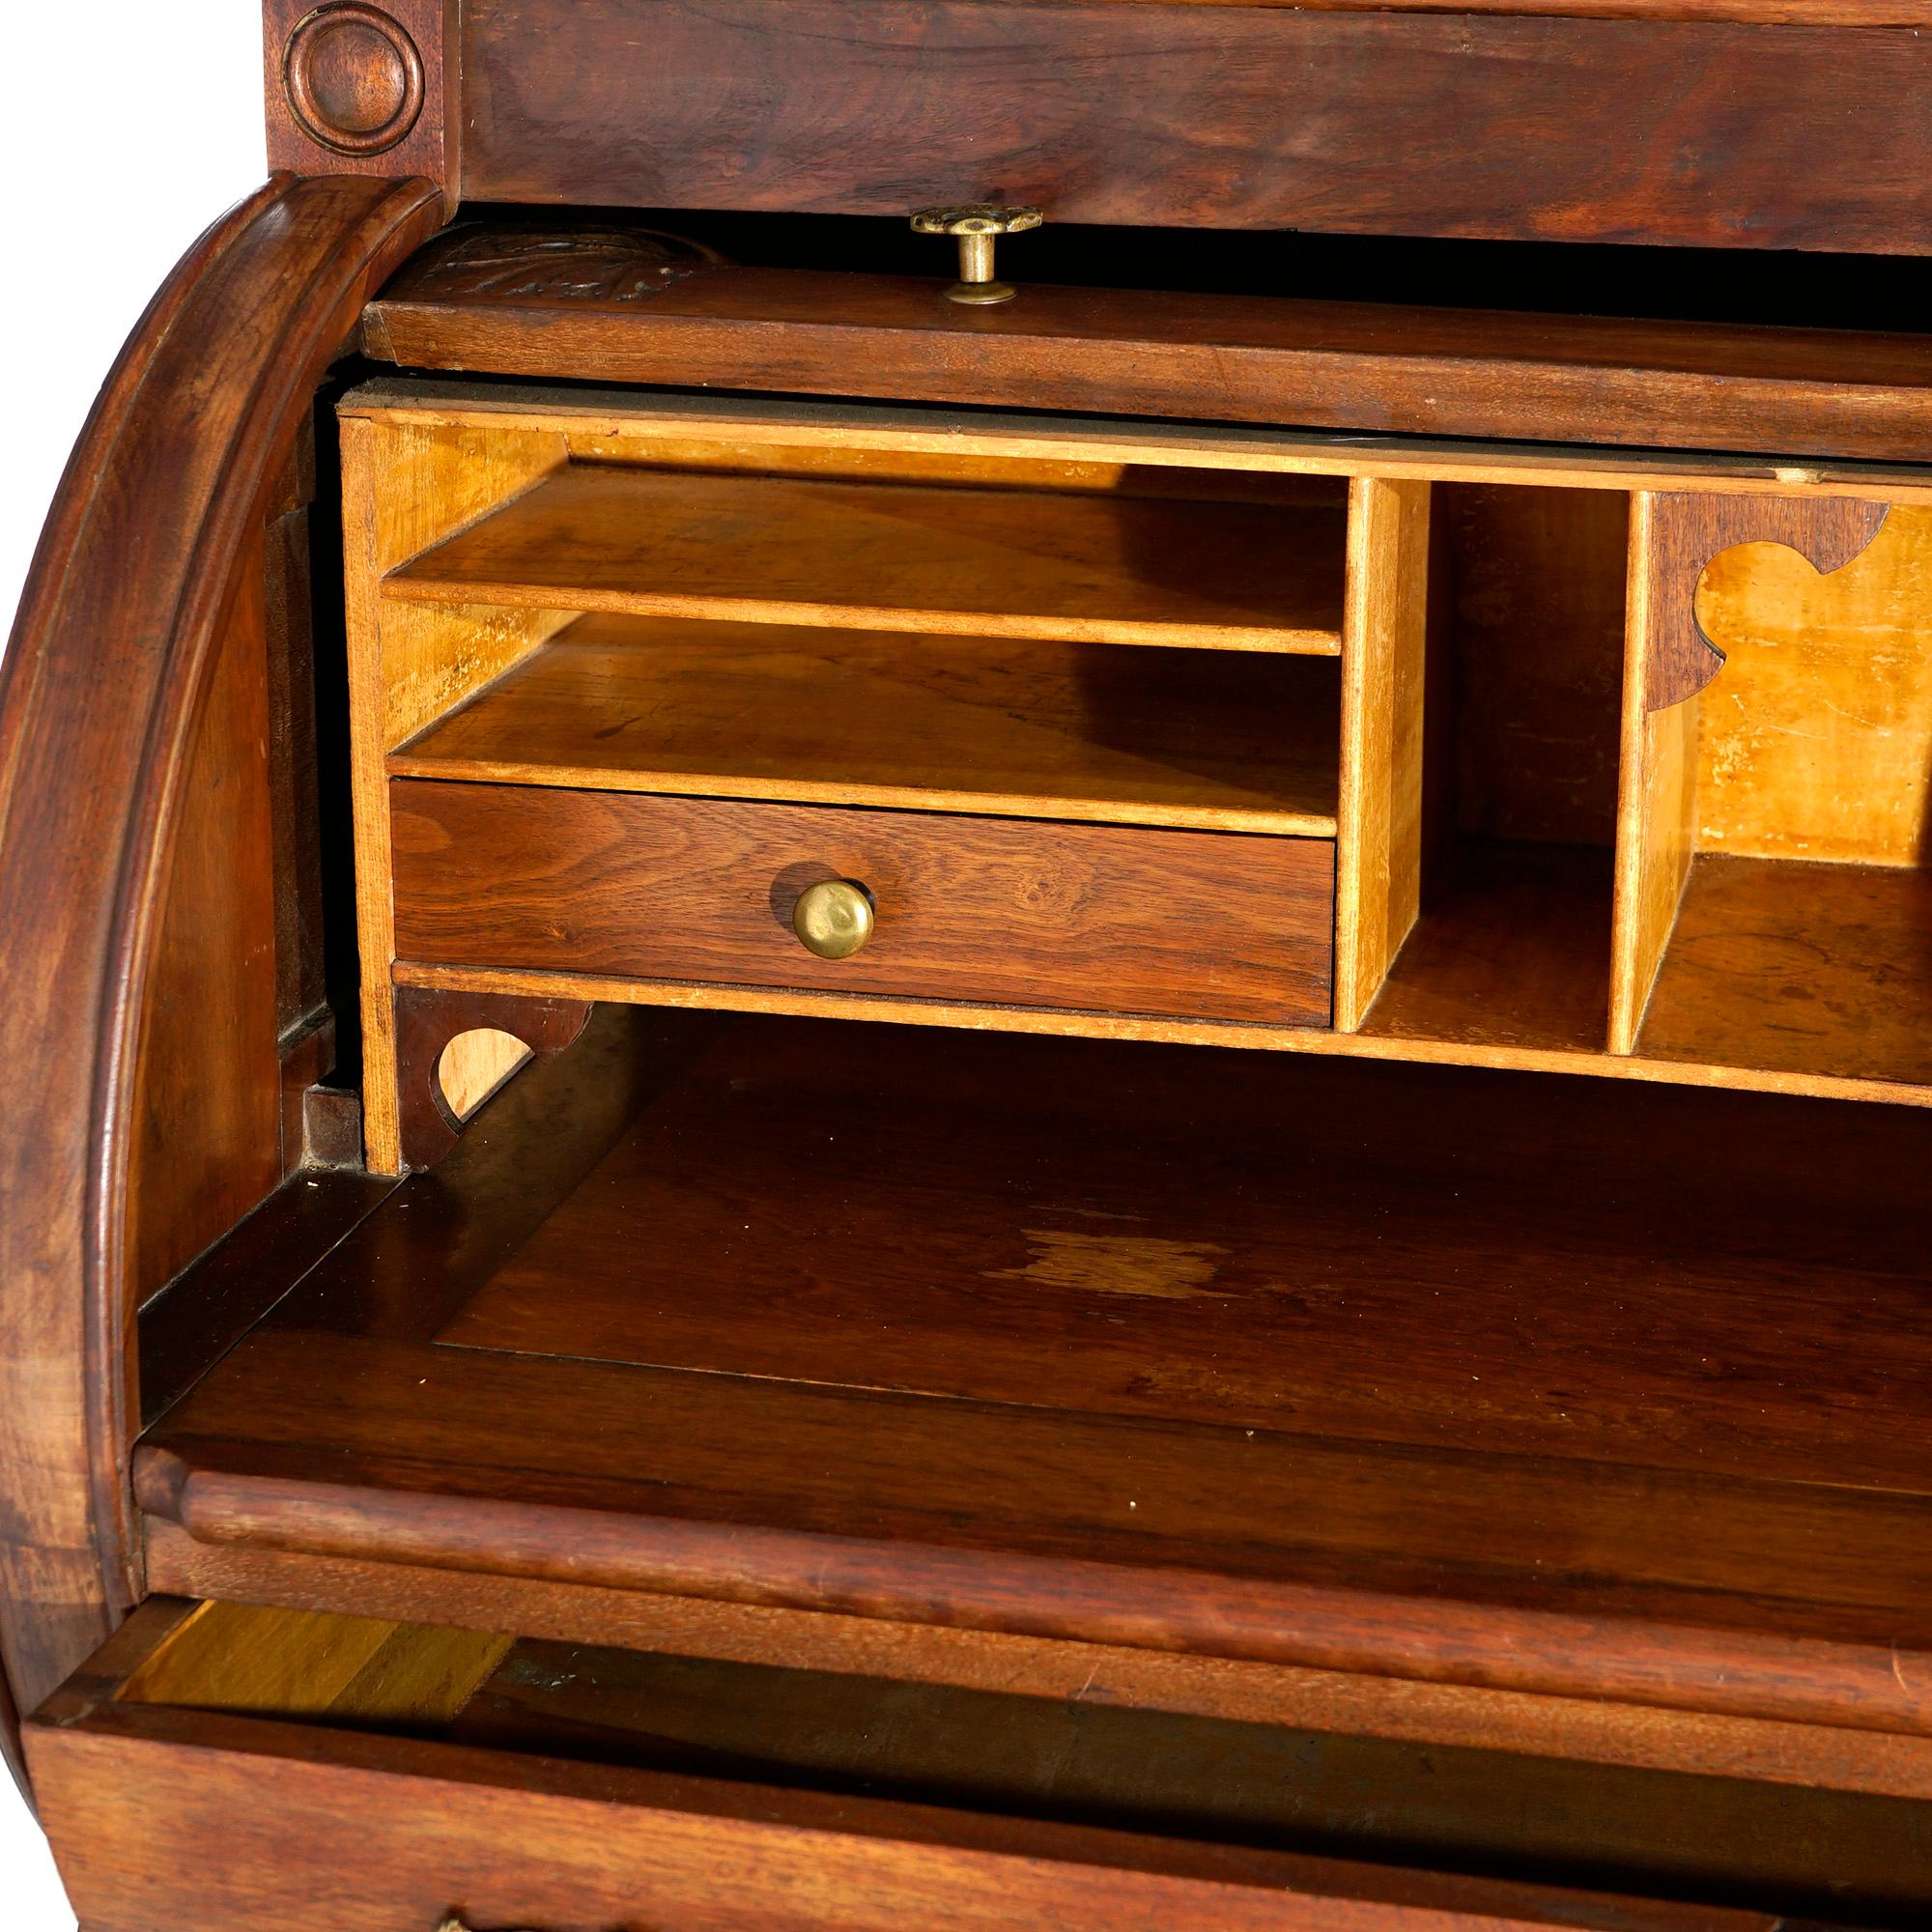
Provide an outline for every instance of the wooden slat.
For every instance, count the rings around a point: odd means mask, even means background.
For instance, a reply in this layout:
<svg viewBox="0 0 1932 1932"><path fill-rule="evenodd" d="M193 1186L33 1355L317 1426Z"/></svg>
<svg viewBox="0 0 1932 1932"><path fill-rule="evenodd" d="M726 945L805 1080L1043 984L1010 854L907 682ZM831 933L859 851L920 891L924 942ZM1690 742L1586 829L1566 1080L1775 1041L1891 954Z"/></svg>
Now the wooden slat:
<svg viewBox="0 0 1932 1932"><path fill-rule="evenodd" d="M944 279L791 269L708 268L640 300L597 295L594 260L573 287L570 259L550 232L513 293L470 288L432 248L366 311L363 341L371 355L410 367L609 383L731 387L755 378L778 392L1132 414L1437 436L1917 461L1921 455L1932 357L1922 337L1309 299L1058 287L1052 236L1018 242L1009 271L1026 284L1024 300L969 312L943 299Z"/></svg>
<svg viewBox="0 0 1932 1932"><path fill-rule="evenodd" d="M475 0L463 14L464 200L905 215L920 205L983 199L1041 204L1052 221L1918 253L1928 247L1926 139L1918 112L1932 56L1921 36L1802 26L1206 5L1009 4L1007 0L663 0L646 36L635 33L630 0ZM1831 167L1820 168L1815 129L1833 129Z"/></svg>
<svg viewBox="0 0 1932 1932"><path fill-rule="evenodd" d="M1675 587L1668 581L1671 561L1659 529L1659 496L1641 491L1633 497L1609 1023L1610 1052L1632 1054L1675 924L1693 856L1697 737L1702 697L1695 695L1660 709L1652 703L1664 630L1663 605Z"/></svg>
<svg viewBox="0 0 1932 1932"><path fill-rule="evenodd" d="M387 759L390 775L907 808L1333 837L1340 703L1333 663L990 639L957 639L666 619L587 617Z"/></svg>
<svg viewBox="0 0 1932 1932"><path fill-rule="evenodd" d="M1423 826L1424 696L1429 589L1431 485L1361 477L1351 485L1349 538L1348 605L1344 642L1341 777L1338 820L1334 1024L1343 1033L1358 1030L1417 917L1420 905Z"/></svg>
<svg viewBox="0 0 1932 1932"><path fill-rule="evenodd" d="M1802 1725L1178 1654L618 1590L571 1583L204 1545L167 1521L148 1520L145 1549L152 1587L173 1594L420 1621L679 1656L721 1659L1124 1706L1335 1733L1530 1753L1580 1763L1623 1765L1919 1800L1932 1799L1932 1738L1825 1725Z"/></svg>
<svg viewBox="0 0 1932 1932"><path fill-rule="evenodd" d="M1342 512L1000 490L711 475L578 463L387 576L383 588L389 598L944 633L1333 654L1338 650L1342 570Z"/></svg>
<svg viewBox="0 0 1932 1932"><path fill-rule="evenodd" d="M1067 1416L1032 1409L309 1334L269 1333L242 1346L136 1459L140 1505L205 1543L368 1558L1020 1633L1783 1719L1931 1729L1932 1628L1916 1609L1928 1594L1925 1498L1634 1471L1610 1465L1331 1444L1315 1437Z"/></svg>
<svg viewBox="0 0 1932 1932"><path fill-rule="evenodd" d="M593 460L646 462L668 442L708 444L718 465L728 465L734 446L784 451L789 461L822 462L834 450L845 464L860 456L937 460L946 475L974 463L1099 466L1281 479L1353 477L1614 491L1687 490L1724 496L1861 497L1888 504L1932 505L1932 484L1918 466L1847 459L1793 464L1775 457L1658 449L1625 453L1574 442L1487 444L1386 435L1335 436L1306 429L1115 422L1085 416L908 408L869 402L651 394L607 388L480 383L420 376L374 378L350 393L339 408L349 416L422 428L497 431L524 428L558 431Z"/></svg>

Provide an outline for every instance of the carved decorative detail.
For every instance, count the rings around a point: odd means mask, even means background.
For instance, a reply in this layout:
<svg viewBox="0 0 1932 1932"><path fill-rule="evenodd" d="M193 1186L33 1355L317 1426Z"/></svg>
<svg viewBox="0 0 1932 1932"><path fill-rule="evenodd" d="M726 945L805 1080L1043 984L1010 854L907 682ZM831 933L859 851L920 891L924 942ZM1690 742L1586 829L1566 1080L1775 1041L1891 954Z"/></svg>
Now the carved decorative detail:
<svg viewBox="0 0 1932 1932"><path fill-rule="evenodd" d="M1647 710L1661 711L1695 696L1709 685L1724 664L1724 654L1703 631L1696 614L1697 590L1710 562L1729 549L1750 543L1774 543L1796 550L1824 576L1854 562L1875 540L1890 506L1861 499L1672 492L1653 497L1652 553L1648 562L1652 630L1645 695Z"/></svg>
<svg viewBox="0 0 1932 1932"><path fill-rule="evenodd" d="M290 106L301 128L317 142L343 155L371 156L387 152L406 139L421 116L427 91L423 56L409 32L389 14L359 0L333 0L303 17L289 35L283 57L283 75Z"/></svg>
<svg viewBox="0 0 1932 1932"><path fill-rule="evenodd" d="M722 264L724 258L700 244L658 231L613 227L583 230L469 224L455 228L425 249L384 296L390 299L638 302L702 269Z"/></svg>
<svg viewBox="0 0 1932 1932"><path fill-rule="evenodd" d="M457 1036L480 1028L497 1029L522 1041L537 1059L549 1058L574 1042L583 1031L592 1012L592 1003L402 986L394 996L400 1137L404 1163L412 1172L431 1168L453 1149L466 1123L449 1109L438 1075L443 1050Z"/></svg>

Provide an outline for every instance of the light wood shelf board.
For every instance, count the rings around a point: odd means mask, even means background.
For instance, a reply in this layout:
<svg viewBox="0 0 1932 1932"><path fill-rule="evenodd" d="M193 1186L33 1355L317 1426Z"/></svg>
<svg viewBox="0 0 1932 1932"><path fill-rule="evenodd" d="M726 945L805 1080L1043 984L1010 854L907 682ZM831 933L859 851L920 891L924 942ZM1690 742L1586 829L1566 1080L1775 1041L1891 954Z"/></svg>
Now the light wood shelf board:
<svg viewBox="0 0 1932 1932"><path fill-rule="evenodd" d="M386 597L442 604L499 605L1112 643L1331 654L1340 651L1343 511L968 486L836 481L576 463L505 504L500 511L391 572L383 584Z"/></svg>
<svg viewBox="0 0 1932 1932"><path fill-rule="evenodd" d="M596 975L423 965L402 960L392 969L395 984L692 1009L871 1019L889 1023L1100 1038L1162 1041L1551 1073L1558 1072L1678 1085L1932 1107L1932 1083L1773 1069L1705 1061L1388 1036L1251 1022L1199 1021L1076 1010L665 980L646 980Z"/></svg>
<svg viewBox="0 0 1932 1932"><path fill-rule="evenodd" d="M670 619L588 616L388 758L389 775L1143 824L1308 837L1334 837L1338 715L1337 669L1332 660L1187 653L1017 639L953 639Z"/></svg>
<svg viewBox="0 0 1932 1932"><path fill-rule="evenodd" d="M525 384L478 385L472 382L379 378L357 388L341 406L346 415L483 430L538 427L572 439L618 439L637 446L641 462L653 440L671 437L813 448L828 444L971 458L985 456L1333 477L1372 476L1428 482L1491 482L1627 492L1690 488L1720 494L1843 495L1896 504L1932 504L1932 484L1922 468L1902 465L1666 451L1607 453L1600 448L1355 434L1122 424L1098 418L874 405L649 395L625 390L581 391Z"/></svg>

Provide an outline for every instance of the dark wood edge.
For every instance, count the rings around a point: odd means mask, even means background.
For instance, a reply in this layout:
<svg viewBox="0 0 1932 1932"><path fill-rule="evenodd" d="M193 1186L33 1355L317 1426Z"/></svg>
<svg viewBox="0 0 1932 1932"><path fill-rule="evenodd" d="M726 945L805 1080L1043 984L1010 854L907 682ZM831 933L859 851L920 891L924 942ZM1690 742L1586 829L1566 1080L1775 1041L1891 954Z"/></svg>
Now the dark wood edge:
<svg viewBox="0 0 1932 1932"><path fill-rule="evenodd" d="M201 1545L173 1523L150 1517L145 1534L150 1587L175 1596L441 1625L556 1641L1061 1698L1101 1682L1109 1699L1151 1709L1330 1733L1462 1746L1611 1765L1750 1778L1932 1801L1932 1738L1455 1685L923 1624L418 1566Z"/></svg>
<svg viewBox="0 0 1932 1932"><path fill-rule="evenodd" d="M553 1057L581 1037L592 1013L592 1002L409 987L398 987L394 997L399 1123L404 1163L411 1172L431 1168L453 1149L467 1124L448 1105L438 1075L440 1058L448 1043L467 1031L494 1028L515 1037L539 1060Z"/></svg>
<svg viewBox="0 0 1932 1932"><path fill-rule="evenodd" d="M943 281L824 270L697 265L657 289L602 293L596 281L618 259L603 226L583 232L582 255L559 248L555 230L483 230L426 251L365 312L362 346L371 357L416 369L832 396L1079 412L1122 413L1405 435L1906 461L1922 457L1932 360L1920 339L1866 332L1444 309L1382 302L1026 285L1013 303L978 311L946 302ZM480 239L495 236L499 283L486 279L475 260Z"/></svg>
<svg viewBox="0 0 1932 1932"><path fill-rule="evenodd" d="M279 1189L141 1310L139 1318L139 1378L144 1427L152 1424L310 1271L354 1232L399 1184L395 1179L342 1169L298 1170Z"/></svg>
<svg viewBox="0 0 1932 1932"><path fill-rule="evenodd" d="M744 1887L809 1858L831 1887L906 1886L911 1873L978 1891L1008 1880L1029 1886L1020 1923L1052 1910L1060 1887L1115 1874L1134 1887L1121 1898L1143 1914L1234 1912L1239 1924L1279 1924L1278 1906L1305 1903L1313 1924L1494 1932L1540 1926L1602 1932L1797 1932L1789 1920L1754 1908L1609 1894L1517 1879L1158 1835L1097 1825L952 1808L946 1805L496 1750L446 1741L120 1700L105 1681L78 1686L32 1725L34 1748L53 1756L86 1742L110 1747L114 1775L150 1791L184 1778L192 1801L269 1779L291 1819L325 1802L334 1817L415 1818L467 1789L511 1793L539 1845L546 1832L582 1821L574 1806L593 1804L606 1832L624 1834L630 1814L682 1821L703 1833L698 1841L659 1838L657 1892L676 1918L698 1861L709 1863L728 1845L733 1866L726 1887ZM1266 1918L1257 1921L1236 1904L1243 1893L1257 1894ZM879 1847L891 1850L887 1872L874 1863ZM1149 1897L1143 1885L1172 1887Z"/></svg>
<svg viewBox="0 0 1932 1932"><path fill-rule="evenodd" d="M19 1717L5 1670L0 1667L0 1757L31 1809L33 1798L21 1745Z"/></svg>
<svg viewBox="0 0 1932 1932"><path fill-rule="evenodd" d="M626 1516L575 1506L339 1483L223 1468L221 1445L146 1446L136 1454L134 1483L141 1509L210 1547L366 1560L1122 1646L1729 1716L1926 1735L1932 1719L1901 1670L1896 1647L1480 1603L1397 1597L1364 1588L1236 1577L1179 1569L1144 1570L1099 1561L811 1532L672 1516Z"/></svg>
<svg viewBox="0 0 1932 1932"><path fill-rule="evenodd" d="M127 1476L133 1414L128 1192L138 1044L185 756L241 557L270 501L318 382L350 336L366 298L440 221L441 200L428 182L278 177L217 224L191 250L129 339L72 455L26 587L0 684L0 923L8 936L10 999L0 1010L0 1039L15 1099L0 1129L0 1642L17 1704L31 1709L105 1635L140 1593Z"/></svg>
<svg viewBox="0 0 1932 1932"><path fill-rule="evenodd" d="M1844 497L1723 497L1675 492L1658 494L1653 504L1651 556L1643 560L1651 575L1650 616L1653 634L1647 658L1646 709L1656 712L1689 700L1708 687L1723 667L1725 654L1706 633L1696 613L1697 595L1705 571L1727 549L1765 542L1795 550L1821 575L1833 574L1858 559L1875 541L1890 510L1886 503Z"/></svg>

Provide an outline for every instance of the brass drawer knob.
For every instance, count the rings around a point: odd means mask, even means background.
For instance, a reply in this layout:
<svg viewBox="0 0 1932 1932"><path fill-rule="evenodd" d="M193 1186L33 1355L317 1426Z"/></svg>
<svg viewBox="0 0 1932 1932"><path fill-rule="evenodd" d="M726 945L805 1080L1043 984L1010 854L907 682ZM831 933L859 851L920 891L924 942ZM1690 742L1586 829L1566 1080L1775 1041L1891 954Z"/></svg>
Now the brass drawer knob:
<svg viewBox="0 0 1932 1932"><path fill-rule="evenodd" d="M792 917L793 929L801 942L813 955L830 960L845 959L859 952L870 940L877 921L873 897L865 886L855 881L833 879L812 884L797 896Z"/></svg>
<svg viewBox="0 0 1932 1932"><path fill-rule="evenodd" d="M1021 232L1040 226L1044 216L1040 208L978 204L922 210L912 216L912 228L919 233L951 235L958 239L960 280L946 292L949 298L961 304L987 305L1013 299L1018 290L994 278L994 249L997 236Z"/></svg>

